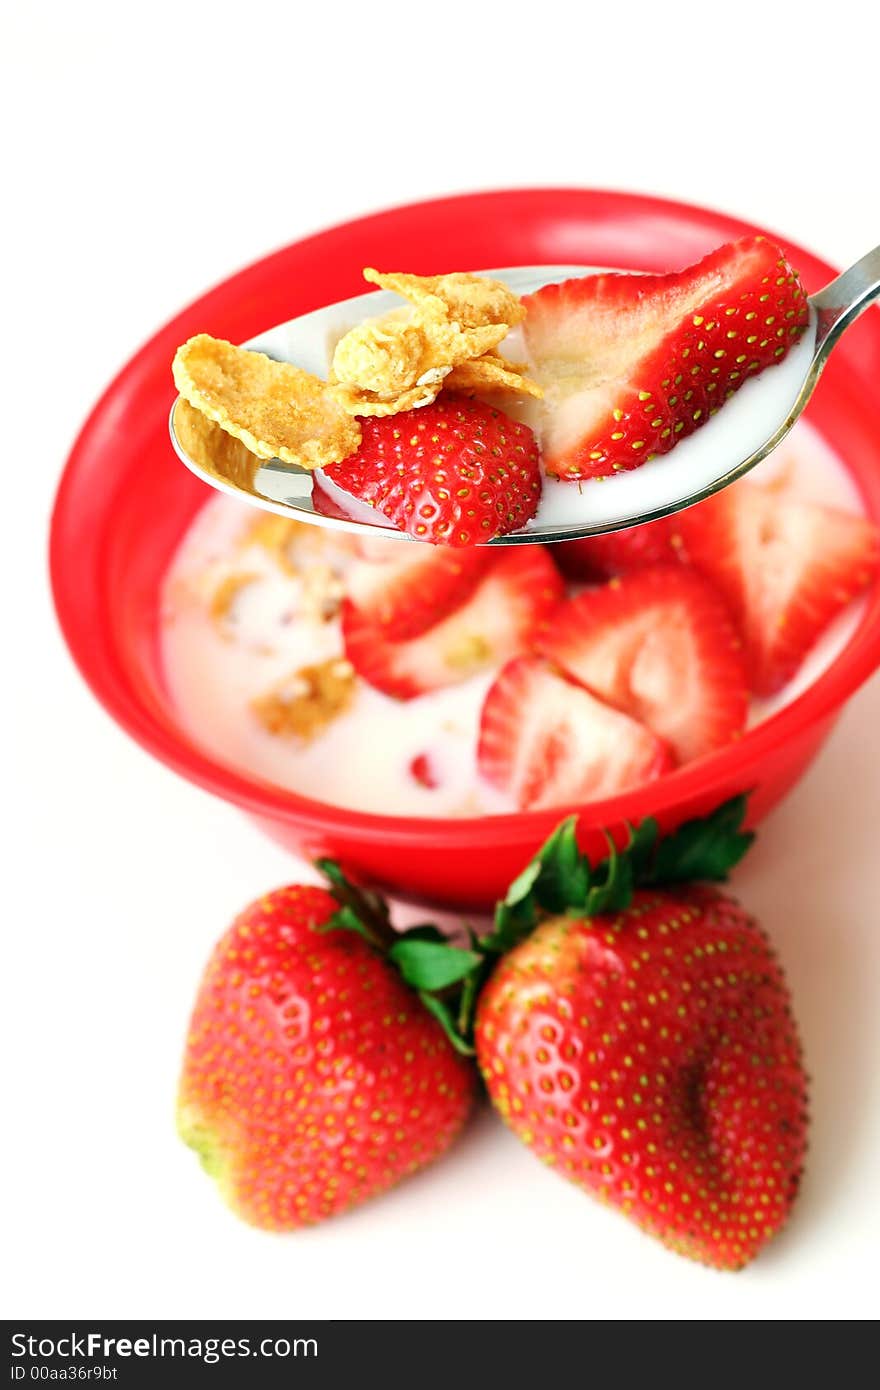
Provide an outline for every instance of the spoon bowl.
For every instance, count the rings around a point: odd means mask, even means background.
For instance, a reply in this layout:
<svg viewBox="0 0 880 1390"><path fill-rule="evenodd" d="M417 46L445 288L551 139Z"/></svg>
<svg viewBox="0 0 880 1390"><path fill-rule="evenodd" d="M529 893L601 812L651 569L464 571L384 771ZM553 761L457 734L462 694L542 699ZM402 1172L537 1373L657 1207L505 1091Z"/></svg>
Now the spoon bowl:
<svg viewBox="0 0 880 1390"><path fill-rule="evenodd" d="M490 541L491 546L562 542L625 529L669 515L693 505L741 478L781 443L807 405L831 351L845 329L880 295L880 246L809 298L810 316L806 331L784 360L744 384L713 419L666 454L607 481L605 487L546 478L539 514L525 527ZM412 540L365 504L350 497L319 473L275 460L261 461L223 430L200 417L195 429L190 408L178 398L170 415L171 440L180 459L202 480L259 508L321 526L388 539ZM251 340L244 345L323 377L334 342L356 323L399 306L395 295L381 291L363 294L295 318ZM544 266L482 271L505 282L521 296L563 279L597 273L596 267Z"/></svg>

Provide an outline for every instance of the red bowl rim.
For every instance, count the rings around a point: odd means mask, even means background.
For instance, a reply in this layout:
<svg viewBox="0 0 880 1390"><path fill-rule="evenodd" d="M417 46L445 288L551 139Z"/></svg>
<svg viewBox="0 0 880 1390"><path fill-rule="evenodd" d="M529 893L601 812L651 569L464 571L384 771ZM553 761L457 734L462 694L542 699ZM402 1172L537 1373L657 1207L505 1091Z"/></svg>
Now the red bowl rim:
<svg viewBox="0 0 880 1390"><path fill-rule="evenodd" d="M77 472L92 448L93 435L108 406L148 359L156 340L221 294L228 298L256 271L292 249L327 235L321 232L257 260L200 296L147 342L114 377L90 413L72 447L57 490L50 528L49 563L52 592L59 624L77 668L100 703L136 742L181 776L258 817L295 824L325 835L353 834L364 843L390 841L407 846L442 843L450 849L508 844L515 826L516 837L540 841L550 823L576 812L585 826L604 826L639 820L696 797L714 783L733 782L747 788L762 759L790 737L829 716L880 666L880 586L875 586L859 626L831 665L791 703L745 733L739 741L649 784L601 801L561 806L538 811L463 818L420 818L372 814L314 800L236 772L201 752L182 731L174 738L123 683L107 680L105 664L97 659L93 631L79 621L77 598L63 584L67 511ZM333 232L352 231L420 209L434 211L438 217L467 202L594 197L644 212L674 213L721 221L736 235L758 230L751 224L696 204L619 191L556 187L466 193L397 206L326 229ZM831 278L838 272L818 257L811 258Z"/></svg>

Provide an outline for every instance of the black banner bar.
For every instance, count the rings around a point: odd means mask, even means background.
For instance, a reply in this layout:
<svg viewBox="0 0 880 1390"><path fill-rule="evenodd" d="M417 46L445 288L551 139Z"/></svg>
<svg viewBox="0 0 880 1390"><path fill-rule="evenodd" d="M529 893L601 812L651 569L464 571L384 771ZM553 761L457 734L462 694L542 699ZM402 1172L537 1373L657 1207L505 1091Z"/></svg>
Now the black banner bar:
<svg viewBox="0 0 880 1390"><path fill-rule="evenodd" d="M333 1320L233 1322L114 1320L5 1321L5 1366L0 1365L0 1389L38 1385L154 1387L168 1383L186 1386L341 1386L346 1373L357 1379L352 1384L380 1384L384 1390L398 1384L416 1390L459 1348L491 1358L494 1374L504 1366L504 1335L497 1324L477 1321L457 1324L414 1321L365 1321ZM514 1364L520 1375L527 1373L532 1357L519 1337ZM540 1329L533 1345L535 1375L546 1362Z"/></svg>

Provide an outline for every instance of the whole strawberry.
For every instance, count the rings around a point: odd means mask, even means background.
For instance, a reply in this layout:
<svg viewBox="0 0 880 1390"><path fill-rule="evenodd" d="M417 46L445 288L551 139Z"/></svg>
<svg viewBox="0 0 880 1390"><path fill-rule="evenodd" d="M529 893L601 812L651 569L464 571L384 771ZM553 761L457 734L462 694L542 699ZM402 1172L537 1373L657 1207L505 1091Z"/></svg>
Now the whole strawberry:
<svg viewBox="0 0 880 1390"><path fill-rule="evenodd" d="M387 923L373 901L359 918L360 905L348 891L349 905L340 908L340 897L315 887L293 886L277 890L246 908L219 942L207 966L191 1019L179 1095L179 1129L236 1213L259 1228L292 1231L355 1206L432 1161L448 1147L464 1123L474 1099L475 1079L473 1065L457 1053L438 1021L382 954Z"/></svg>
<svg viewBox="0 0 880 1390"><path fill-rule="evenodd" d="M530 428L479 400L445 392L429 405L385 418L366 418L361 421L363 435L360 447L352 456L324 470L327 477L352 495L374 507L401 530L419 540L452 547L478 545L523 526L535 514L542 491L538 444Z"/></svg>
<svg viewBox="0 0 880 1390"><path fill-rule="evenodd" d="M754 1257L786 1220L800 1181L806 1144L806 1083L789 996L777 959L761 929L734 900L709 884L631 890L633 880L721 873L745 846L729 806L712 823L692 823L660 846L653 861L637 835L630 855L612 856L598 885L576 847L572 823L558 831L509 900L496 935L513 940L536 913L539 925L500 961L478 1000L475 1035L478 1061L492 1100L515 1134L561 1174L619 1210L675 1251L722 1269L738 1269Z"/></svg>

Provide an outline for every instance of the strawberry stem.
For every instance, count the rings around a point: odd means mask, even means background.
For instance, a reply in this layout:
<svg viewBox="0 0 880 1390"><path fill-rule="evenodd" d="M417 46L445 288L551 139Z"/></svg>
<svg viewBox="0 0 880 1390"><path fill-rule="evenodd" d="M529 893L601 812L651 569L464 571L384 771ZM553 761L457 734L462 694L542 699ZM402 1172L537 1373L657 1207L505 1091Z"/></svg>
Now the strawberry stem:
<svg viewBox="0 0 880 1390"><path fill-rule="evenodd" d="M400 936L392 926L387 903L380 895L349 880L340 865L332 859L324 858L315 861L316 866L328 880L331 894L340 905L340 909L321 930L343 929L355 931L383 954L388 954Z"/></svg>

